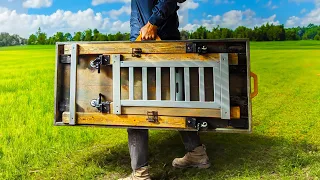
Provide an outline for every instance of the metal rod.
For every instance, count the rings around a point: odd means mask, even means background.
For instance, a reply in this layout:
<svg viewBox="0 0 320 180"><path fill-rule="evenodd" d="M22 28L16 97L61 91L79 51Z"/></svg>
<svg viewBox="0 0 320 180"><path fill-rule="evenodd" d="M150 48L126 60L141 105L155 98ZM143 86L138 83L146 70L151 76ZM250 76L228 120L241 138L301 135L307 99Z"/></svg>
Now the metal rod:
<svg viewBox="0 0 320 180"><path fill-rule="evenodd" d="M122 61L121 63L121 67L198 67L219 67L219 62L213 61L201 61L197 60L187 61L182 61L178 62L166 60L164 61L156 62L152 62L130 61Z"/></svg>
<svg viewBox="0 0 320 180"><path fill-rule="evenodd" d="M186 67L184 69L184 81L185 89L184 87L185 93L185 101L190 101L190 76L189 69L190 68Z"/></svg>
<svg viewBox="0 0 320 180"><path fill-rule="evenodd" d="M147 107L178 107L185 108L213 108L220 109L220 105L214 102L206 102L188 101L189 102L182 101L178 101L174 102L170 101L149 100L132 100L134 101L126 100L122 100L121 102L121 106L127 106L140 107L138 106Z"/></svg>
<svg viewBox="0 0 320 180"><path fill-rule="evenodd" d="M176 88L175 75L175 69L176 68L172 67L170 69L170 99L171 101L175 101Z"/></svg>
<svg viewBox="0 0 320 180"><path fill-rule="evenodd" d="M143 67L142 70L142 77L143 93L143 100L147 100L148 99L148 95L147 82L148 84L147 79L148 79L147 76L147 67Z"/></svg>
<svg viewBox="0 0 320 180"><path fill-rule="evenodd" d="M70 119L69 124L71 125L75 125L76 117L76 89L77 75L77 71L78 49L78 45L76 44L72 44L71 57L70 82Z"/></svg>
<svg viewBox="0 0 320 180"><path fill-rule="evenodd" d="M162 68L158 67L156 69L156 100L161 100L161 69Z"/></svg>
<svg viewBox="0 0 320 180"><path fill-rule="evenodd" d="M133 100L134 98L134 67L129 67L129 100Z"/></svg>
<svg viewBox="0 0 320 180"><path fill-rule="evenodd" d="M205 91L204 76L204 69L205 68L201 67L199 69L199 96L200 102L205 102Z"/></svg>
<svg viewBox="0 0 320 180"><path fill-rule="evenodd" d="M121 86L120 82L121 78L120 73L120 55L116 54L118 55L112 55L111 59L113 63L112 62L113 82L113 114L121 114L121 96L120 92L121 92L120 86Z"/></svg>

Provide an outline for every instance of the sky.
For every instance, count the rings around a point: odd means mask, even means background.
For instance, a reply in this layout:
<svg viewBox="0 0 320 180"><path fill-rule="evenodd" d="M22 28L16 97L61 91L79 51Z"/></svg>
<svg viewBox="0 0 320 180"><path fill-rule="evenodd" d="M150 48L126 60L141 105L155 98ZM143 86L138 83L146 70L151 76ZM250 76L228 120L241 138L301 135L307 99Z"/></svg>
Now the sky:
<svg viewBox="0 0 320 180"><path fill-rule="evenodd" d="M17 34L27 39L31 33L35 33L39 27L50 36L59 31L73 33L79 31L83 31L89 28L93 29L96 28L102 33L130 32L130 0L0 0L0 32L8 32L11 34ZM202 25L210 29L217 26L234 29L241 25L251 28L255 26L260 26L267 23L282 24L286 27L306 26L310 23L316 24L320 24L320 0L186 0L186 3L178 4L180 8L178 11L180 23L180 30L185 30L192 31Z"/></svg>

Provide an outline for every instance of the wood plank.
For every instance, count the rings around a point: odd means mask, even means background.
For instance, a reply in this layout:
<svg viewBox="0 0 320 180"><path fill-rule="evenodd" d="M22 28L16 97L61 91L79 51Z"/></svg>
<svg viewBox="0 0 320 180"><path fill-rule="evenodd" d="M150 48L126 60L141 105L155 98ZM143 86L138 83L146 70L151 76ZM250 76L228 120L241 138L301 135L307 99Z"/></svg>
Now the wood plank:
<svg viewBox="0 0 320 180"><path fill-rule="evenodd" d="M238 65L239 57L237 53L229 53L228 55L229 65Z"/></svg>
<svg viewBox="0 0 320 180"><path fill-rule="evenodd" d="M141 48L143 53L150 54L174 54L178 53L182 54L186 52L186 43L182 42L169 42L147 43L143 42L127 43L121 43L113 42L115 43L95 44L79 44L79 53L80 55L85 54L132 54L132 48ZM71 45L65 45L65 49L64 53L67 54L71 54Z"/></svg>
<svg viewBox="0 0 320 180"><path fill-rule="evenodd" d="M176 117L159 116L158 118L159 122L157 123L152 123L147 121L147 116L133 115L116 115L112 114L92 113L81 113L77 112L76 115L77 119L76 124L83 125L106 125L125 126L146 127L153 127L174 128L182 128L180 129L186 128L186 118ZM62 116L62 119L64 123L68 124L70 120L69 117L69 112L64 112Z"/></svg>

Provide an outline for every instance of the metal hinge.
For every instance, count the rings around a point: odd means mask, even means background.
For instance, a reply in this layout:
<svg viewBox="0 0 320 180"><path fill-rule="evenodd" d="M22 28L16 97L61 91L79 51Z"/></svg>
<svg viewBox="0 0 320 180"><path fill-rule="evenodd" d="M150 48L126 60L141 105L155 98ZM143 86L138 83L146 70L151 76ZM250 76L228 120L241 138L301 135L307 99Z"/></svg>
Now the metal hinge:
<svg viewBox="0 0 320 180"><path fill-rule="evenodd" d="M110 55L100 55L94 60L90 61L90 66L93 68L98 69L98 73L100 73L100 69L101 65L105 66L110 65Z"/></svg>
<svg viewBox="0 0 320 180"><path fill-rule="evenodd" d="M132 57L141 57L142 51L142 49L140 48L132 48Z"/></svg>
<svg viewBox="0 0 320 180"><path fill-rule="evenodd" d="M110 113L110 103L109 101L103 102L102 101L102 95L103 94L99 93L99 98L97 99L93 99L90 103L92 107L96 107L99 111L99 112L104 113Z"/></svg>
<svg viewBox="0 0 320 180"><path fill-rule="evenodd" d="M150 122L157 123L158 121L158 111L147 111L147 116L148 116L147 120Z"/></svg>

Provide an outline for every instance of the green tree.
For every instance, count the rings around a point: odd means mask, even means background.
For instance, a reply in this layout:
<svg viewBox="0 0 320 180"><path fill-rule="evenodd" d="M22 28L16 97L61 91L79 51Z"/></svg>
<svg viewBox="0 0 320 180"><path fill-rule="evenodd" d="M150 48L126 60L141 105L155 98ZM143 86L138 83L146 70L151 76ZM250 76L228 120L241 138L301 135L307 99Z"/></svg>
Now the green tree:
<svg viewBox="0 0 320 180"><path fill-rule="evenodd" d="M83 32L76 32L74 35L73 40L76 41L81 41L82 33Z"/></svg>
<svg viewBox="0 0 320 180"><path fill-rule="evenodd" d="M92 30L91 29L87 29L85 32L84 42L85 41L92 41Z"/></svg>
<svg viewBox="0 0 320 180"><path fill-rule="evenodd" d="M320 40L320 35L318 33L314 38L314 40Z"/></svg>
<svg viewBox="0 0 320 180"><path fill-rule="evenodd" d="M72 41L72 35L70 33L66 33L64 36L64 39L62 40L67 41Z"/></svg>
<svg viewBox="0 0 320 180"><path fill-rule="evenodd" d="M28 41L28 45L33 45L37 44L37 36L33 34L32 33L29 37Z"/></svg>
<svg viewBox="0 0 320 180"><path fill-rule="evenodd" d="M96 29L94 29L93 34L93 39L92 40L94 41L98 41L99 36L100 32Z"/></svg>

